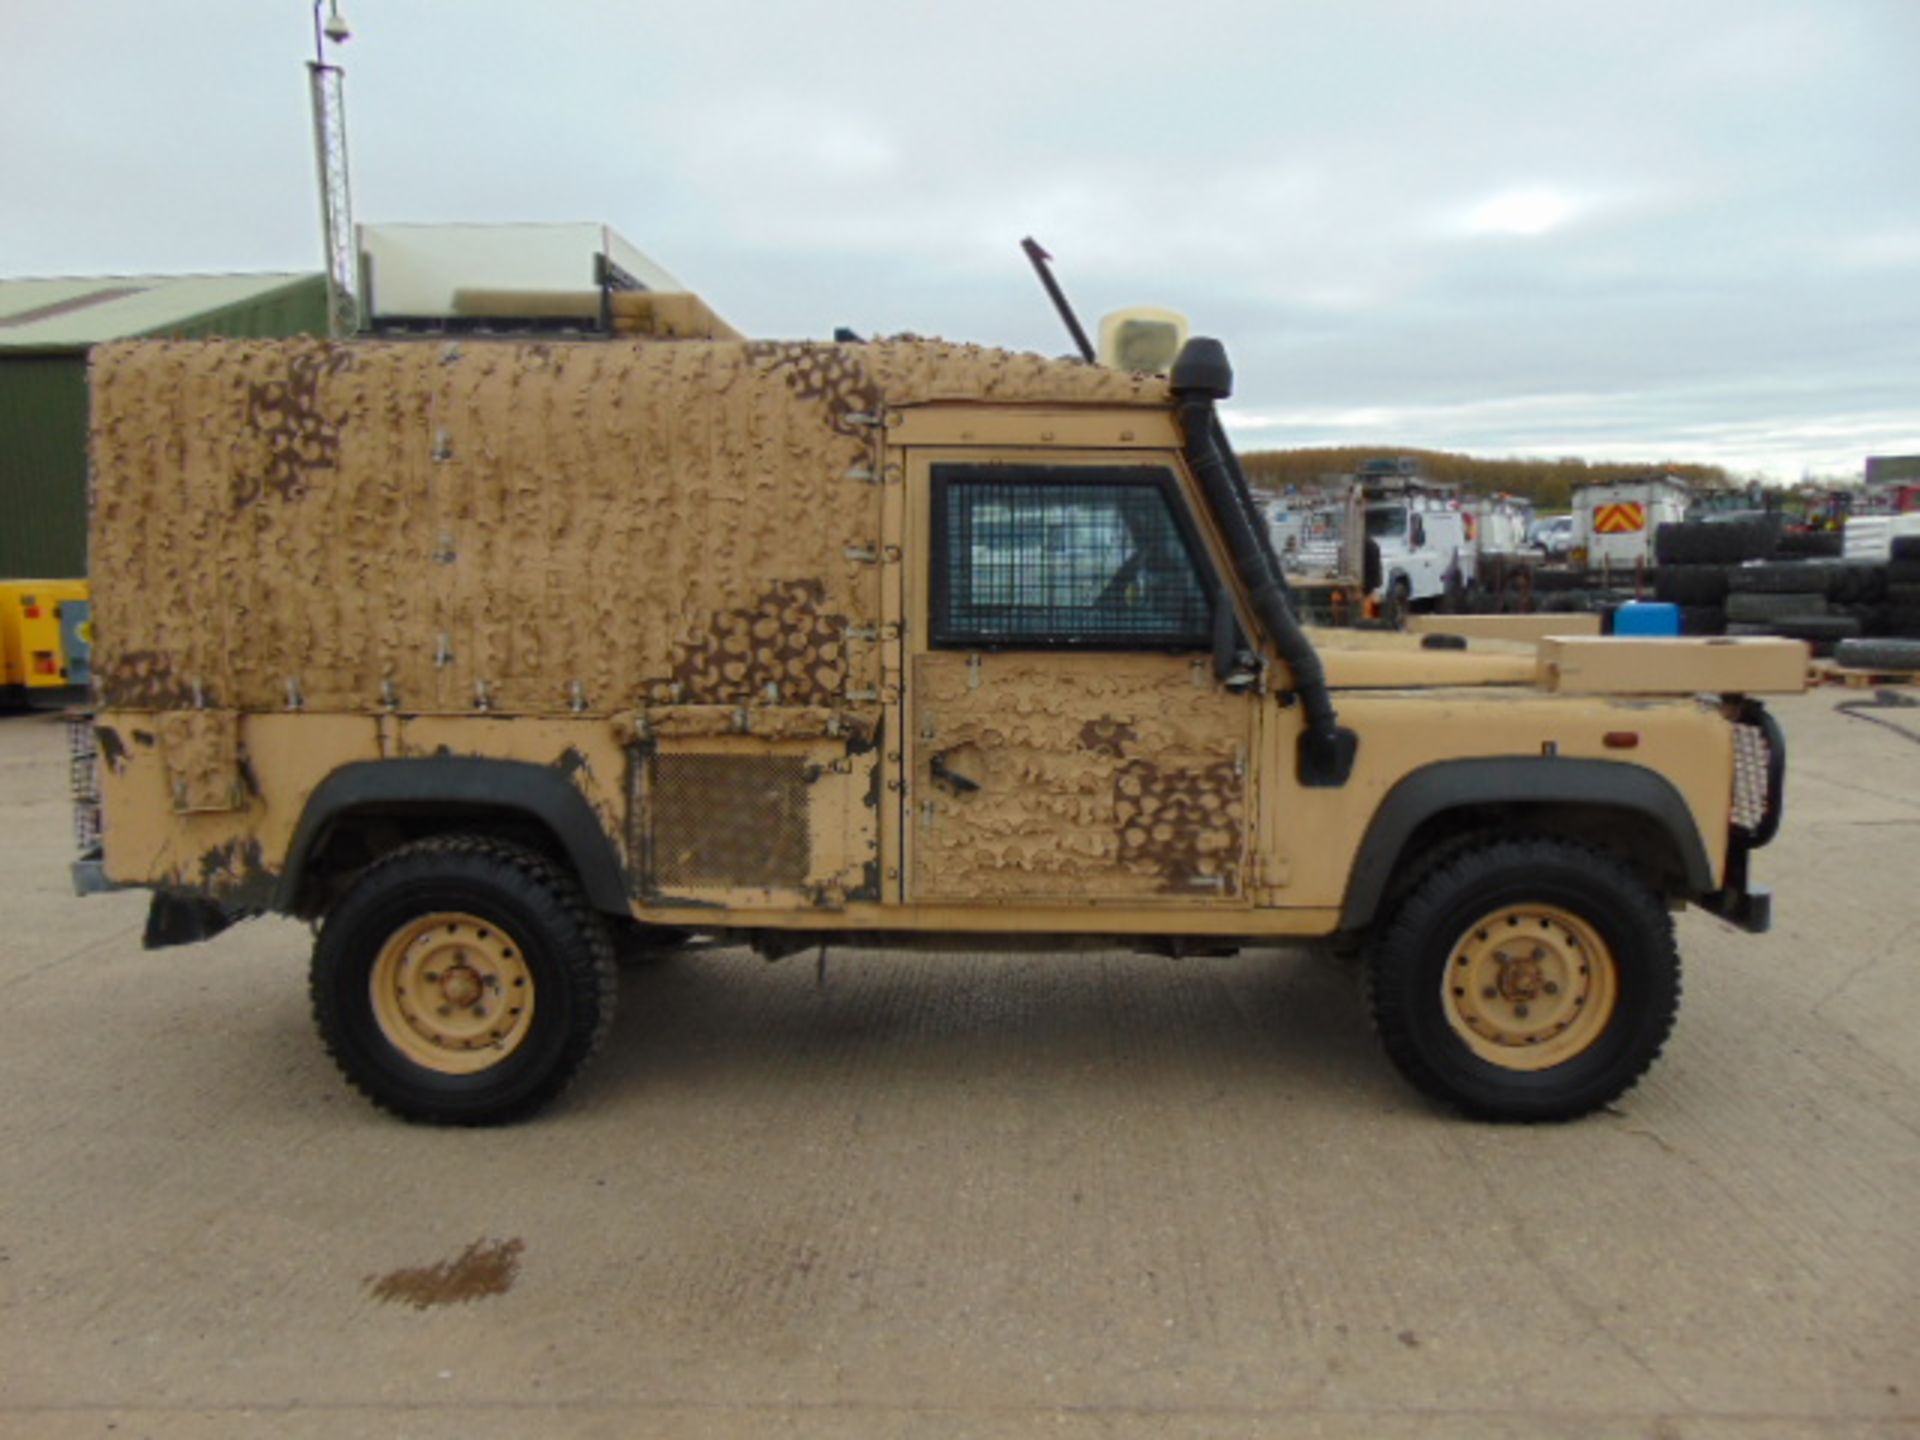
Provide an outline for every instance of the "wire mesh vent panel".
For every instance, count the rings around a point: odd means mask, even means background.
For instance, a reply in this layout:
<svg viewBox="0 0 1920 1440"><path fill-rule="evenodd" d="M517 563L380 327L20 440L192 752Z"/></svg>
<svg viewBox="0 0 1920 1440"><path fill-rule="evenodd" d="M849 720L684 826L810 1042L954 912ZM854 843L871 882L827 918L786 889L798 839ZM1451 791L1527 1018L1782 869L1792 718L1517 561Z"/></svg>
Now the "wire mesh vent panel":
<svg viewBox="0 0 1920 1440"><path fill-rule="evenodd" d="M952 481L944 491L943 576L935 597L934 632L941 643L1205 647L1210 641L1211 615L1207 592L1164 493L1153 484Z"/></svg>
<svg viewBox="0 0 1920 1440"><path fill-rule="evenodd" d="M1731 820L1734 827L1751 832L1759 829L1768 812L1768 778L1770 751L1764 732L1759 726L1738 724L1733 727L1734 749L1734 794Z"/></svg>
<svg viewBox="0 0 1920 1440"><path fill-rule="evenodd" d="M102 843L102 799L99 780L99 755L92 715L74 714L67 718L69 786L73 809L75 843L82 856L97 855Z"/></svg>
<svg viewBox="0 0 1920 1440"><path fill-rule="evenodd" d="M653 878L656 888L669 889L677 885L719 885L797 887L804 883L810 871L809 799L805 759L796 757L662 754L654 758L651 802Z"/></svg>

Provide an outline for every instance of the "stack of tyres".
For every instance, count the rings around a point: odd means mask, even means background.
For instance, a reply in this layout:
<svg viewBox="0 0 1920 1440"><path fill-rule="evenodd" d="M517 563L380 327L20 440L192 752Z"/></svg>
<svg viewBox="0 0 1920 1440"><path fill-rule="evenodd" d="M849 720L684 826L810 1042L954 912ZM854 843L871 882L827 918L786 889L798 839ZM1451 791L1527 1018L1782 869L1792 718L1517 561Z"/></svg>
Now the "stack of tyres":
<svg viewBox="0 0 1920 1440"><path fill-rule="evenodd" d="M1663 564L1654 572L1654 591L1656 598L1678 606L1680 614L1680 633L1684 635L1717 635L1725 632L1727 621L1726 606L1729 594L1729 567L1724 564Z"/></svg>
<svg viewBox="0 0 1920 1440"><path fill-rule="evenodd" d="M1657 565L1737 564L1772 557L1781 541L1778 524L1771 516L1753 516L1717 521L1660 524L1654 535L1654 556Z"/></svg>
<svg viewBox="0 0 1920 1440"><path fill-rule="evenodd" d="M1734 567L1773 556L1781 538L1776 520L1766 516L1750 516L1727 520L1663 524L1654 532L1655 598L1680 606L1680 630L1683 635L1714 635L1728 632L1729 575Z"/></svg>
<svg viewBox="0 0 1920 1440"><path fill-rule="evenodd" d="M1920 536L1904 536L1893 539L1890 559L1884 568L1885 576L1884 592L1873 629L1875 636L1920 640Z"/></svg>
<svg viewBox="0 0 1920 1440"><path fill-rule="evenodd" d="M1844 554L1843 535L1840 531L1788 531L1781 534L1775 553L1779 558L1839 558Z"/></svg>
<svg viewBox="0 0 1920 1440"><path fill-rule="evenodd" d="M1729 634L1770 634L1805 640L1817 655L1831 655L1838 643L1878 629L1885 615L1889 566L1824 558L1760 562L1729 571L1728 624Z"/></svg>

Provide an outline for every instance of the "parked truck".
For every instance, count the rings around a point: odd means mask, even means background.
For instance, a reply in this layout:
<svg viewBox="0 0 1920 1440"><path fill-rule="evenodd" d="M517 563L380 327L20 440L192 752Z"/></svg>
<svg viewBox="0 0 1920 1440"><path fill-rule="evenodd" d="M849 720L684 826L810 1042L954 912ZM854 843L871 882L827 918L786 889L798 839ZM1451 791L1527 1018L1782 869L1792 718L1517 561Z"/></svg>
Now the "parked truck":
<svg viewBox="0 0 1920 1440"><path fill-rule="evenodd" d="M1363 462L1341 493L1323 497L1317 505L1288 507L1284 523L1269 516L1269 533L1275 537L1284 570L1321 612L1345 611L1341 618L1357 617L1368 604L1390 620L1403 621L1412 610L1433 608L1445 597L1487 582L1497 592L1513 567L1532 563L1526 540L1527 508L1506 497L1461 497L1454 486L1429 482L1412 459L1387 458Z"/></svg>
<svg viewBox="0 0 1920 1440"><path fill-rule="evenodd" d="M1681 523L1687 520L1691 489L1685 481L1674 475L1653 475L1637 480L1579 487L1572 493L1572 559L1592 571L1631 573L1656 564L1654 539L1660 525Z"/></svg>
<svg viewBox="0 0 1920 1440"><path fill-rule="evenodd" d="M1415 636L1358 635L1326 648L1302 627L1217 413L1232 377L1218 342L1191 339L1166 377L930 341L837 344L474 338L123 344L96 349L92 369L97 713L79 733L98 791L82 776L80 888L150 888L149 945L186 942L263 911L313 922L310 992L320 1036L350 1083L401 1117L462 1125L517 1120L552 1100L609 1033L616 947L711 937L773 957L853 946L1127 947L1174 957L1321 939L1364 953L1372 1018L1392 1062L1419 1089L1473 1116L1537 1121L1586 1114L1633 1085L1667 1040L1680 989L1671 911L1689 903L1757 933L1771 913L1750 865L1779 822L1786 751L1759 694L1805 683L1799 644L1543 640L1538 648L1422 648Z"/></svg>

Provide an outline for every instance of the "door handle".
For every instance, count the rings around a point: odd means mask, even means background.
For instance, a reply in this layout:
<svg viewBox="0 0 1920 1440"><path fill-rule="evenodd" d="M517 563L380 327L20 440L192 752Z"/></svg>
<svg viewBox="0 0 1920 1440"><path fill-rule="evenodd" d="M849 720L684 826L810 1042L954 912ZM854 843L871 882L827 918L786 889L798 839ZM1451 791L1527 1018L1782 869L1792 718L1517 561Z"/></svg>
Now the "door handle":
<svg viewBox="0 0 1920 1440"><path fill-rule="evenodd" d="M976 792L981 788L978 782L952 771L946 763L946 751L934 753L930 761L930 774L935 781L949 786L956 794L966 794Z"/></svg>

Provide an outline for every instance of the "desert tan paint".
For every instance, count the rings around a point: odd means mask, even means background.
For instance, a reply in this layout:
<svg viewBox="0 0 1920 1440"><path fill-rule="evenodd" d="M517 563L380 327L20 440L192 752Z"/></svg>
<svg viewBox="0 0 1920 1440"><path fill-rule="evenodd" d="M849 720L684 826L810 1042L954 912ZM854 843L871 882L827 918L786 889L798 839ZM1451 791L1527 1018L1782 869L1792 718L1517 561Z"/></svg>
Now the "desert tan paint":
<svg viewBox="0 0 1920 1440"><path fill-rule="evenodd" d="M1700 706L1540 696L1526 655L1411 653L1399 642L1330 657L1342 710L1363 738L1353 782L1339 790L1302 790L1293 777L1300 708L1221 688L1195 656L971 656L924 646L925 468L912 454L1155 464L1173 470L1216 568L1227 574L1218 536L1183 471L1165 381L1002 352L918 342L845 347L732 343L295 342L114 344L94 352L96 657L111 877L258 904L282 869L307 797L340 764L386 757L481 755L554 766L590 804L634 881L636 915L666 921L829 928L1316 934L1334 929L1352 862L1379 801L1407 772L1434 759L1541 752L1615 759L1601 737L1631 724L1643 738L1632 759L1669 777L1692 805L1717 871L1723 862L1732 770L1728 728ZM784 757L807 775L807 873L775 884L650 889L646 871L653 756ZM933 782L935 754L993 787L962 797Z"/></svg>
<svg viewBox="0 0 1920 1440"><path fill-rule="evenodd" d="M1266 753L1266 773L1278 782L1262 820L1270 827L1263 841L1281 869L1283 904L1339 905L1365 832L1380 803L1397 782L1422 765L1456 759L1554 754L1571 759L1595 759L1644 767L1672 782L1697 821L1713 875L1723 873L1732 803L1733 763L1731 731L1715 710L1689 700L1635 700L1612 697L1551 698L1532 691L1466 688L1359 691L1336 695L1342 723L1363 736L1351 779L1340 789L1309 789L1294 784L1291 760L1301 724L1298 708L1285 712ZM1629 732L1636 738L1631 752L1609 748L1605 737Z"/></svg>
<svg viewBox="0 0 1920 1440"><path fill-rule="evenodd" d="M1238 899L1251 814L1248 787L1251 705L1247 697L1220 690L1200 657L1157 655L980 655L949 651L920 654L914 668L916 754L912 897L919 901ZM934 780L933 757L980 787L964 794Z"/></svg>

